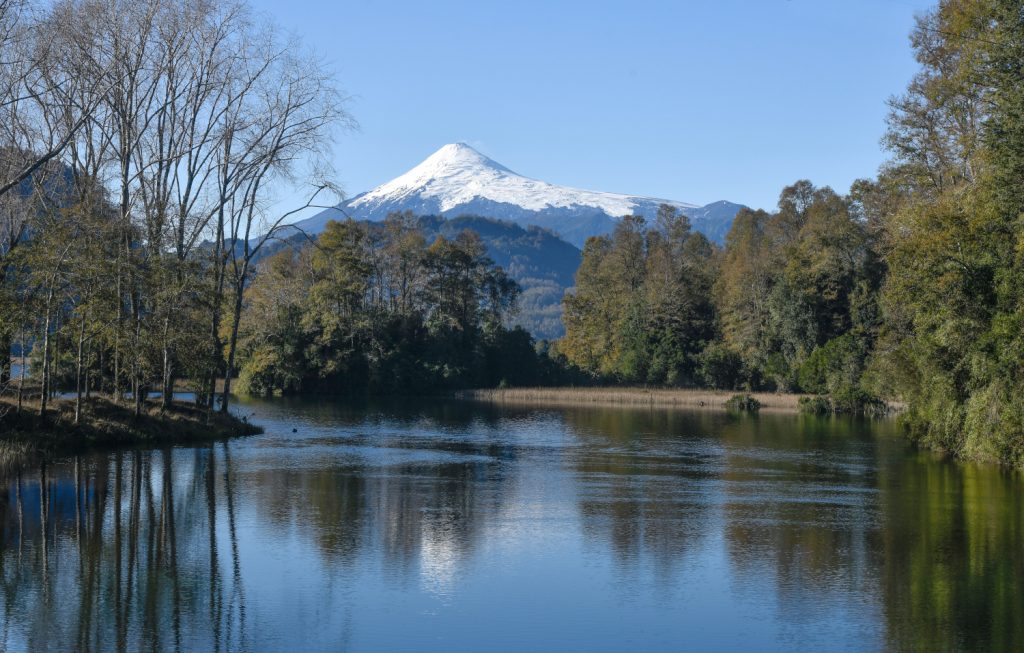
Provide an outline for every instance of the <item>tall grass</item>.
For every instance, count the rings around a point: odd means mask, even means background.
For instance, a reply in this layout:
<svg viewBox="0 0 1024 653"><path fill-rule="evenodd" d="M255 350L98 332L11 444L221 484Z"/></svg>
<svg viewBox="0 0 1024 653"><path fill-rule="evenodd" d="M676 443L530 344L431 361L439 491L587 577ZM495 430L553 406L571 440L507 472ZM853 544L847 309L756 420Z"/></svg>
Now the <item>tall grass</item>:
<svg viewBox="0 0 1024 653"><path fill-rule="evenodd" d="M501 403L521 403L551 405L609 405L702 408L717 410L726 410L728 401L735 396L734 392L708 390L674 389L633 387L618 388L512 388L468 390L456 394L460 398ZM760 410L798 412L801 394L749 393L760 404Z"/></svg>

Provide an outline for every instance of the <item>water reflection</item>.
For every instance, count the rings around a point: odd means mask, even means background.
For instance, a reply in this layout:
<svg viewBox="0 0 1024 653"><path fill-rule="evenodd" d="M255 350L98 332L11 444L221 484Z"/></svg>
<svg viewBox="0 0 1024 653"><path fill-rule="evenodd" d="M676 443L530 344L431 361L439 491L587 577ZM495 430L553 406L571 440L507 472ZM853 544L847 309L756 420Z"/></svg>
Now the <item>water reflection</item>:
<svg viewBox="0 0 1024 653"><path fill-rule="evenodd" d="M5 644L12 650L161 650L226 645L245 639L244 593L238 561L230 459L226 446L220 454L213 446L189 451L133 451L63 461L18 471L8 478L0 507ZM220 525L229 533L227 546L217 540ZM219 517L218 506L224 505L227 513Z"/></svg>
<svg viewBox="0 0 1024 653"><path fill-rule="evenodd" d="M893 648L918 648L924 650L1020 650L1024 642L1024 511L1020 481L1017 475L981 467L938 464L927 454L882 459L879 469L883 522L878 533L877 553L888 639ZM909 497L927 497L927 502L914 502Z"/></svg>
<svg viewBox="0 0 1024 653"><path fill-rule="evenodd" d="M4 650L279 650L291 648L350 650L678 649L843 650L849 649L1015 650L1024 642L1021 478L996 469L949 464L909 448L891 424L776 416L738 418L709 412L605 409L512 409L439 402L417 405L338 406L325 403L247 402L238 407L269 427L265 436L190 449L135 450L74 458L5 472L0 478L0 569Z"/></svg>

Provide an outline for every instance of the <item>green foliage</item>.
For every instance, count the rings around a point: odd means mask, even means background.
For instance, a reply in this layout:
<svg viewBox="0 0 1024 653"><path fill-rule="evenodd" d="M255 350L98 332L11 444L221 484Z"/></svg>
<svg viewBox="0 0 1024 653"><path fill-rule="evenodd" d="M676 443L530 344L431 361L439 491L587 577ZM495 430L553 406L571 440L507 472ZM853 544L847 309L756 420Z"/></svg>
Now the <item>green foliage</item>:
<svg viewBox="0 0 1024 653"><path fill-rule="evenodd" d="M698 377L705 386L717 389L736 389L742 385L747 378L744 363L740 355L721 342L715 341L707 345L698 355L697 366Z"/></svg>
<svg viewBox="0 0 1024 653"><path fill-rule="evenodd" d="M561 347L569 362L587 372L627 382L679 385L691 385L700 382L698 357L706 343L714 338L715 324L711 290L715 278L714 248L704 236L692 231L687 217L672 207L665 206L660 209L655 224L650 226L639 215L622 218L611 236L590 239L586 244L574 291L565 297L566 336Z"/></svg>
<svg viewBox="0 0 1024 653"><path fill-rule="evenodd" d="M565 289L573 285L573 278L582 258L580 250L545 229L534 226L524 226L483 217L466 215L450 218L426 216L417 218L417 225L428 241L433 241L438 235L453 240L461 231L468 230L478 233L487 250L487 254L513 278L521 288L517 301L517 309L511 323L522 327L539 338L550 339L562 337L564 332L561 316L561 305Z"/></svg>
<svg viewBox="0 0 1024 653"><path fill-rule="evenodd" d="M248 359L241 370L236 388L240 393L258 396L272 396L280 384L274 379L276 367L282 362L278 356L278 352L268 347L261 347L249 353Z"/></svg>
<svg viewBox="0 0 1024 653"><path fill-rule="evenodd" d="M838 362L822 360L838 354L830 350L818 351L832 341L854 331L866 351L879 327L877 293L884 269L874 243L872 223L863 218L863 212L874 207L862 184L857 196L841 197L828 188L818 188L804 180L782 190L777 213L741 210L727 238L719 276L714 287L719 324L724 345L739 355L747 372L748 384L778 390L810 389L830 393L840 385L857 386L864 361L847 365L846 384L827 381L826 376L836 376L822 366L838 367Z"/></svg>
<svg viewBox="0 0 1024 653"><path fill-rule="evenodd" d="M507 326L515 310L518 287L486 254L486 248L477 233L464 230L451 239L439 235L429 246L414 216L394 215L381 226L351 221L329 223L316 243L298 251L286 250L263 261L252 285L246 291L246 309L240 331L241 388L253 394L332 393L412 394L472 386L535 385L558 378L546 353L537 353L532 337L523 328Z"/></svg>
<svg viewBox="0 0 1024 653"><path fill-rule="evenodd" d="M807 392L823 394L836 394L846 392L859 386L864 371L867 354L866 342L852 333L845 333L823 345L815 348L799 368L797 374L800 388Z"/></svg>
<svg viewBox="0 0 1024 653"><path fill-rule="evenodd" d="M725 406L727 410L738 412L758 412L761 406L760 402L755 398L748 394L737 394L726 401Z"/></svg>
<svg viewBox="0 0 1024 653"><path fill-rule="evenodd" d="M924 443L962 457L1020 463L1024 437L1020 397L1024 395L1024 287L1021 261L1024 155L1024 77L1020 76L1024 50L1024 16L1017 1L947 0L921 19L912 39L922 70L895 104L888 137L897 159L883 175L885 185L898 188L882 219L888 236L887 273L881 303L884 321L876 366L887 372L895 388L909 406L906 421L913 435Z"/></svg>
<svg viewBox="0 0 1024 653"><path fill-rule="evenodd" d="M872 348L882 324L878 294L886 269L877 239L878 224L864 217L877 214L880 201L875 186L862 182L853 196L845 197L801 180L781 191L778 212L740 210L728 235L724 251L718 251L702 237L691 232L688 220L669 207L663 208L653 229L636 216L623 220L611 236L591 239L586 245L574 292L565 297L567 335L562 345L569 361L583 369L621 382L795 391L808 390L847 398L860 391Z"/></svg>
<svg viewBox="0 0 1024 653"><path fill-rule="evenodd" d="M819 415L844 414L852 414L870 416L884 416L890 410L884 401L859 388L848 387L828 395L817 395L800 398L798 402L800 412Z"/></svg>

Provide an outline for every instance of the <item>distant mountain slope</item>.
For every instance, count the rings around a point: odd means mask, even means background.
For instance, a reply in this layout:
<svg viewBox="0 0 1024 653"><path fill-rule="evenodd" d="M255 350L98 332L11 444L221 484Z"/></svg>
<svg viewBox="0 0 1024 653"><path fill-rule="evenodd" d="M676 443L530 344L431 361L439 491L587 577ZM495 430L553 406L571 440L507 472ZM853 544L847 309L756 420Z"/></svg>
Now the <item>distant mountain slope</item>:
<svg viewBox="0 0 1024 653"><path fill-rule="evenodd" d="M489 256L520 284L522 291L519 300L519 311L515 321L539 339L555 339L564 336L561 302L566 290L574 284L574 278L581 261L581 250L559 238L548 230L534 226L524 227L513 223L475 216L464 216L448 219L432 216L419 219L428 242L440 235L451 239L466 228L477 232L487 247Z"/></svg>
<svg viewBox="0 0 1024 653"><path fill-rule="evenodd" d="M519 175L463 143L446 145L408 172L382 185L296 224L308 233L320 233L328 220L339 218L339 212L358 220L382 220L391 212L411 211L415 214L447 216L476 215L514 222L521 225L535 225L551 230L571 244L582 247L587 237L609 233L620 216L636 213L652 219L662 203L672 205L689 215L696 230L721 243L741 205L722 201L702 207L672 200L584 190L560 186Z"/></svg>

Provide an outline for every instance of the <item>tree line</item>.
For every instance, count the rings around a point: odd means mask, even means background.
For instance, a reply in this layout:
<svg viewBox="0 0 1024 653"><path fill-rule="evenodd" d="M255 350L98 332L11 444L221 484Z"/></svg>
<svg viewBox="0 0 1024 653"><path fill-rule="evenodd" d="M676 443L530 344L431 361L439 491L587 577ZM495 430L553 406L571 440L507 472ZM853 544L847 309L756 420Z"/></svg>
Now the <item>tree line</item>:
<svg viewBox="0 0 1024 653"><path fill-rule="evenodd" d="M159 391L166 405L180 379L190 380L199 402L212 406L218 378L224 380L222 409L226 411L245 290L253 273L253 261L291 211L275 208L283 185L308 187L308 204L327 190L327 154L335 130L351 123L330 70L309 50L240 3L205 0L66 0L52 3L0 0L0 299L0 389L18 389L20 409L25 377L13 378L11 354L31 355L41 414L55 388L76 389L79 415L83 395L101 390L120 402L132 396L137 413L149 391Z"/></svg>
<svg viewBox="0 0 1024 653"><path fill-rule="evenodd" d="M521 327L509 328L521 288L487 256L485 245L475 231L464 229L451 239L442 235L428 243L418 217L408 213L390 215L384 222L329 221L317 239L301 247L288 247L260 262L258 273L245 294L246 302L238 337L240 383L246 392L263 395L308 392L335 394L372 393L429 393L458 388L553 384L569 379L568 373L536 346L531 335Z"/></svg>
<svg viewBox="0 0 1024 653"><path fill-rule="evenodd" d="M736 216L723 248L715 248L702 234L692 231L687 217L672 206L662 206L653 225L637 215L622 220L611 235L588 240L574 290L565 299L566 338L557 346L569 361L592 373L626 382L722 388L812 392L847 397L858 388L880 327L878 295L885 268L876 251L877 235L863 215L859 184L848 198L803 180L783 190L777 213L742 209Z"/></svg>
<svg viewBox="0 0 1024 653"><path fill-rule="evenodd" d="M612 235L588 241L574 291L565 300L566 339L557 346L569 361L592 373L621 381L801 391L831 395L831 407L853 411L873 404L874 397L901 398L907 405L906 423L921 441L965 457L1024 462L1024 213L1024 5L1018 0L944 0L918 19L910 38L920 68L904 93L892 99L884 143L893 155L874 179L857 181L845 196L802 180L782 191L776 212L743 210L737 216L723 249L715 250L690 230L685 218L665 208L652 225L635 216L622 221Z"/></svg>

